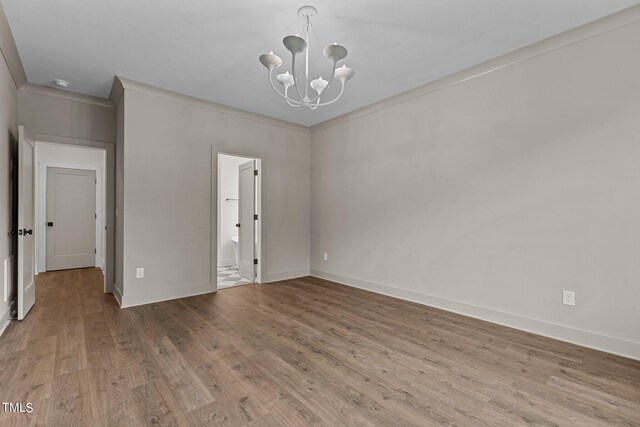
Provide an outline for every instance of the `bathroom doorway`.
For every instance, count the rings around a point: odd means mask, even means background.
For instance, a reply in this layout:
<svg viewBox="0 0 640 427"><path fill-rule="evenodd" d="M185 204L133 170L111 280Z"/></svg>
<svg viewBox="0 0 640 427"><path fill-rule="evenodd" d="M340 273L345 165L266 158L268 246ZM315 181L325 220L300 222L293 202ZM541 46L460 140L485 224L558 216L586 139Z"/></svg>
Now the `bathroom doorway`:
<svg viewBox="0 0 640 427"><path fill-rule="evenodd" d="M218 165L217 220L217 290L248 284L260 282L260 216L261 162L259 158L222 153L218 153L217 161Z"/></svg>

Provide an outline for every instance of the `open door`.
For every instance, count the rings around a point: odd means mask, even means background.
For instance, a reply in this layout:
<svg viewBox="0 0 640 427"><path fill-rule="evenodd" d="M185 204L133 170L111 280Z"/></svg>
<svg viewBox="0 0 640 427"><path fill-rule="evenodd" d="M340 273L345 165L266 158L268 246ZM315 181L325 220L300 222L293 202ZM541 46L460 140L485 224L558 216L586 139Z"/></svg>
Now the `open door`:
<svg viewBox="0 0 640 427"><path fill-rule="evenodd" d="M34 152L35 144L29 133L23 126L19 126L18 145L18 193L17 197L18 211L18 241L17 264L18 275L17 279L18 289L17 305L18 311L18 319L22 321L35 302L34 259L34 238L33 234L34 218Z"/></svg>
<svg viewBox="0 0 640 427"><path fill-rule="evenodd" d="M239 191L238 216L239 222L238 227L238 265L239 275L252 281L255 281L255 205L256 195L255 160L252 160L239 166Z"/></svg>

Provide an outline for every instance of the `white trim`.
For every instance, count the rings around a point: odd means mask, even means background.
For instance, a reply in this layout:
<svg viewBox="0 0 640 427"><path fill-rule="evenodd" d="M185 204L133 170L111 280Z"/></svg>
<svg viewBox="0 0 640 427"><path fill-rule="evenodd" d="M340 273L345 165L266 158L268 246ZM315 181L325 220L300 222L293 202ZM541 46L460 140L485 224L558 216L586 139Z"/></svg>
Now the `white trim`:
<svg viewBox="0 0 640 427"><path fill-rule="evenodd" d="M6 64L15 86L17 89L27 81L27 79L23 65L9 24L6 16L1 6L0 7L0 55Z"/></svg>
<svg viewBox="0 0 640 427"><path fill-rule="evenodd" d="M48 134L36 133L32 133L32 137L36 140L36 145L43 144L95 150L102 150L104 154L104 162L103 164L106 182L104 186L106 191L105 198L106 203L104 211L105 215L103 225L108 226L105 235L106 251L104 254L105 278L104 285L104 293L111 293L113 284L115 279L115 244L116 238L115 193L116 189L115 182L115 166L116 160L115 145L115 140L111 141L87 140L89 139L58 136ZM36 223L34 224L35 230L39 230ZM37 169L37 163L33 165Z"/></svg>
<svg viewBox="0 0 640 427"><path fill-rule="evenodd" d="M9 293L12 288L13 270L13 255L10 256L3 260L3 303L8 303Z"/></svg>
<svg viewBox="0 0 640 427"><path fill-rule="evenodd" d="M125 78L120 76L115 77L114 86L118 80L118 86L112 89L112 100L120 100L124 91L134 91L154 96L172 99L189 105L194 107L211 111L221 114L242 118L267 125L288 129L300 132L308 135L310 131L308 127L263 115L235 108L186 95L155 87L150 85ZM119 86L123 86L121 91Z"/></svg>
<svg viewBox="0 0 640 427"><path fill-rule="evenodd" d="M563 325L525 317L448 299L401 289L391 286L312 269L310 275L349 286L377 293L471 317L555 339L637 360L640 360L640 342L629 341L621 338L612 337Z"/></svg>
<svg viewBox="0 0 640 427"><path fill-rule="evenodd" d="M122 296L119 289L116 284L113 284L113 294L120 308L123 308L122 301Z"/></svg>
<svg viewBox="0 0 640 427"><path fill-rule="evenodd" d="M255 171L258 173L255 185L256 196L256 204L255 209L258 215L256 227L254 231L256 242L255 251L254 255L258 261L258 264L255 271L256 276L255 281L257 283L262 283L264 274L263 245L263 235L262 231L263 225L263 211L262 207L263 197L262 185L263 181L262 158L258 156L255 160Z"/></svg>
<svg viewBox="0 0 640 427"><path fill-rule="evenodd" d="M202 285L198 285L180 288L172 288L137 294L129 295L122 295L120 304L121 308L126 308L159 302L205 294L209 293L216 292L217 284L204 284ZM119 299L117 295L115 299Z"/></svg>
<svg viewBox="0 0 640 427"><path fill-rule="evenodd" d="M102 182L102 167L82 165L62 162L52 162L44 160L38 160L39 176L39 194L36 196L39 198L38 211L36 215L36 220L40 220L37 227L39 236L36 261L36 273L46 272L46 224L42 219L46 217L47 168L51 167L60 168L86 170L90 170L95 171L96 182L96 227L95 231L96 245L96 251L94 259L94 266L105 269L101 262L103 258L102 250L103 244L102 240L104 226L102 204L103 183ZM45 215L41 215L44 211Z"/></svg>
<svg viewBox="0 0 640 427"><path fill-rule="evenodd" d="M114 104L108 99L82 94L58 89L51 87L30 83L25 83L20 86L18 90L24 93L31 93L44 95L64 99L105 108L114 109Z"/></svg>
<svg viewBox="0 0 640 427"><path fill-rule="evenodd" d="M452 86L458 85L485 75L555 51L640 21L640 5L635 5L610 15L550 37L502 55L453 73L393 96L317 124L310 127L311 134L345 123L363 116L375 113Z"/></svg>
<svg viewBox="0 0 640 427"><path fill-rule="evenodd" d="M266 274L264 283L269 283L305 277L310 275L310 269L303 269L301 270L291 271L275 273L271 274Z"/></svg>
<svg viewBox="0 0 640 427"><path fill-rule="evenodd" d="M219 260L218 263L218 267L227 267L232 266L236 264L235 259L235 258L231 259L227 259Z"/></svg>
<svg viewBox="0 0 640 427"><path fill-rule="evenodd" d="M2 336L7 327L11 324L11 319L9 315L10 309L8 309L2 316L0 319L0 336Z"/></svg>
<svg viewBox="0 0 640 427"><path fill-rule="evenodd" d="M257 226L255 231L256 235L256 249L255 256L258 261L256 269L256 274L255 283L263 283L265 274L264 270L266 251L262 249L266 247L263 217L266 210L264 196L262 189L264 170L262 159L265 155L260 152L255 152L251 150L245 150L234 147L219 146L213 145L212 150L212 204L212 230L216 230L216 235L211 244L212 252L211 279L212 283L216 283L217 289L217 273L218 261L217 254L219 246L220 227L219 223L220 213L219 155L224 155L245 158L255 161L255 167L258 173L256 186L257 200L256 210L258 215ZM213 268L215 265L215 276ZM235 264L235 258L232 263ZM213 212L217 212L214 216Z"/></svg>

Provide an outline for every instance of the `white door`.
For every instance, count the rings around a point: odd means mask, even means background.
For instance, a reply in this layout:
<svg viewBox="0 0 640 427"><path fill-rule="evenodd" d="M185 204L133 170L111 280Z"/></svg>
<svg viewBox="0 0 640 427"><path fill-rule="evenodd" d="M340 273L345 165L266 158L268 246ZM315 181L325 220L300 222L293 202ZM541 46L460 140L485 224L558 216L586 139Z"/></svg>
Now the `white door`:
<svg viewBox="0 0 640 427"><path fill-rule="evenodd" d="M96 239L96 171L90 170L47 167L46 226L46 271L91 267L95 267Z"/></svg>
<svg viewBox="0 0 640 427"><path fill-rule="evenodd" d="M18 320L24 319L27 313L35 303L34 258L34 237L33 233L34 219L34 141L24 127L20 125L18 139L18 193L17 197L18 209L18 251L17 255L18 269L18 296L17 300L18 310Z"/></svg>
<svg viewBox="0 0 640 427"><path fill-rule="evenodd" d="M254 262L255 256L255 193L256 189L255 182L255 160L252 160L239 166L239 187L238 217L239 221L238 240L239 275L252 281L255 281L255 266Z"/></svg>

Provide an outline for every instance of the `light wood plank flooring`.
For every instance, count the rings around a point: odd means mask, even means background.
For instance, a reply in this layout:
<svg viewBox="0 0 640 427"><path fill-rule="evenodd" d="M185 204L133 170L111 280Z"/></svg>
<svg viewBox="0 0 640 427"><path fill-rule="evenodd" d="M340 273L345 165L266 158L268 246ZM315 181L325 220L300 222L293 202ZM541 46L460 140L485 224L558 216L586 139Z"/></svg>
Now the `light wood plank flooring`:
<svg viewBox="0 0 640 427"><path fill-rule="evenodd" d="M112 296L102 294L102 275L97 269L45 273L37 278L37 303L25 321L12 323L0 340L0 397L3 402L33 402L33 414L0 414L0 425L111 426L225 425L236 426L366 425L387 426L423 425L496 426L535 425L552 426L640 425L640 362L634 361L434 309L312 278L227 289L208 295L120 310Z"/></svg>

